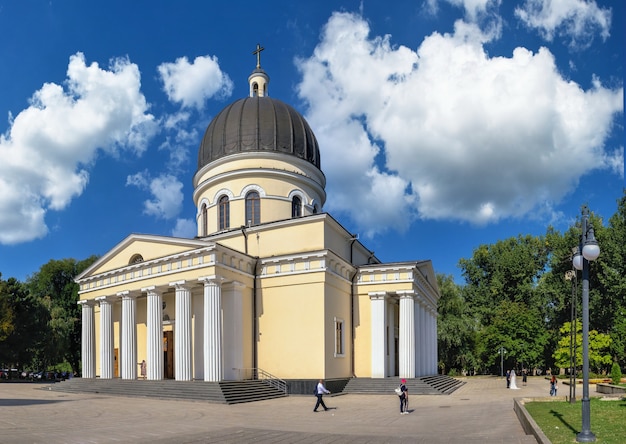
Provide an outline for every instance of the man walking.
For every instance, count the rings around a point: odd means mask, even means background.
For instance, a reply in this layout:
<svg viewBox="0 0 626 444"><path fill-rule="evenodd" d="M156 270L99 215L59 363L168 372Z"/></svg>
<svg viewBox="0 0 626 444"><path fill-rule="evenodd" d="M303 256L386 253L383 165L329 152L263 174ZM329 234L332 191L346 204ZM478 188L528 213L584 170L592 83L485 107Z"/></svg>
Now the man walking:
<svg viewBox="0 0 626 444"><path fill-rule="evenodd" d="M313 411L317 412L318 407L321 405L324 409L324 411L327 411L328 409L325 404L322 398L324 393L329 395L330 391L326 389L323 383L323 379L320 379L317 385L316 389L316 393L317 401Z"/></svg>

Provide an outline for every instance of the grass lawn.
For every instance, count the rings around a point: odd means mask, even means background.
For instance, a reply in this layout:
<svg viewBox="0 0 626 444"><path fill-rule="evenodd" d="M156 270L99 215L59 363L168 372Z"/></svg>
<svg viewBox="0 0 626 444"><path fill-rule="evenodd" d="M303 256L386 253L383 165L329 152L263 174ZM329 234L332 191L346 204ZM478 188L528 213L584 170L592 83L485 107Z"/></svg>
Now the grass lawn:
<svg viewBox="0 0 626 444"><path fill-rule="evenodd" d="M576 435L581 431L582 423L581 400L576 401L573 405L568 402L530 402L525 404L526 409L553 444L576 443ZM591 430L597 438L596 442L604 444L626 444L626 400L608 401L603 401L598 398L591 398L590 402L591 420L590 418Z"/></svg>

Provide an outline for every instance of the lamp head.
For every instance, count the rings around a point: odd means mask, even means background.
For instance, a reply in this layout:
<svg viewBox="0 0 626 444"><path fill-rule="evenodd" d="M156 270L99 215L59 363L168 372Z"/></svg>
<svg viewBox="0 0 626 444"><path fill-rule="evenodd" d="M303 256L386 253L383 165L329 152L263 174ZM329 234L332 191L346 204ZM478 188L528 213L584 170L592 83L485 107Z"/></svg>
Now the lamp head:
<svg viewBox="0 0 626 444"><path fill-rule="evenodd" d="M600 253L600 248L595 238L594 233L593 227L590 227L588 231L585 243L583 247L582 253L585 259L590 260L588 261L593 261L597 259Z"/></svg>
<svg viewBox="0 0 626 444"><path fill-rule="evenodd" d="M573 256L572 261L574 268L579 271L583 269L583 257L580 251L580 249L576 249L576 251Z"/></svg>

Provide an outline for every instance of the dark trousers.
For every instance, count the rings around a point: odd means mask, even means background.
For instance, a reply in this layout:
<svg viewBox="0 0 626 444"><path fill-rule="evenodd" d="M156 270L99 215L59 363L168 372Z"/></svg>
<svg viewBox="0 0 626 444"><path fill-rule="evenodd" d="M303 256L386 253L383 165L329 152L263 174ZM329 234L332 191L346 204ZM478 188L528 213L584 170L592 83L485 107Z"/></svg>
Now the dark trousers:
<svg viewBox="0 0 626 444"><path fill-rule="evenodd" d="M316 411L320 405L325 409L323 410L328 410L322 398L323 395L321 394L317 394L317 401L315 406L314 411Z"/></svg>
<svg viewBox="0 0 626 444"><path fill-rule="evenodd" d="M402 412L407 410L407 402L406 397L404 394L399 397L400 401L400 411L402 414Z"/></svg>

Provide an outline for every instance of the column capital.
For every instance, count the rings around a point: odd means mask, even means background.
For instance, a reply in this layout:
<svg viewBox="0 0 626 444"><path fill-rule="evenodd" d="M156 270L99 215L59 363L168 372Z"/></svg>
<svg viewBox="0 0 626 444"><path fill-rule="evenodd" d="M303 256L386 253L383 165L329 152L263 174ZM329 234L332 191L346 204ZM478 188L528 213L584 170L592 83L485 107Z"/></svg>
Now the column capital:
<svg viewBox="0 0 626 444"><path fill-rule="evenodd" d="M388 293L386 292L369 292L368 295L371 301L378 300L384 300L388 298Z"/></svg>
<svg viewBox="0 0 626 444"><path fill-rule="evenodd" d="M225 278L222 277L217 275L210 275L208 276L203 276L198 278L198 281L203 283L206 284L204 285L214 283L212 284L220 285L225 282Z"/></svg>
<svg viewBox="0 0 626 444"><path fill-rule="evenodd" d="M112 296L99 296L101 297L97 297L94 299L97 303L101 304L105 303L109 303L113 302L115 298Z"/></svg>
<svg viewBox="0 0 626 444"><path fill-rule="evenodd" d="M180 280L180 281L171 282L167 285L169 285L169 287L174 287L177 289L187 289L186 285L188 281L184 280Z"/></svg>
<svg viewBox="0 0 626 444"><path fill-rule="evenodd" d="M92 300L81 300L77 301L77 305L78 304L82 306L94 306L95 304L95 300L91 299Z"/></svg>
<svg viewBox="0 0 626 444"><path fill-rule="evenodd" d="M133 298L133 299L138 298L136 297L140 295L137 293L132 293L128 290L123 290L125 291L120 291L115 294L118 298L126 299Z"/></svg>
<svg viewBox="0 0 626 444"><path fill-rule="evenodd" d="M414 290L399 290L401 291L397 291L396 294L399 298L408 298L413 299L417 296Z"/></svg>

